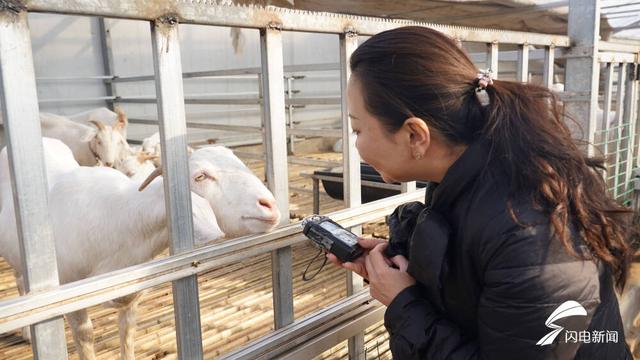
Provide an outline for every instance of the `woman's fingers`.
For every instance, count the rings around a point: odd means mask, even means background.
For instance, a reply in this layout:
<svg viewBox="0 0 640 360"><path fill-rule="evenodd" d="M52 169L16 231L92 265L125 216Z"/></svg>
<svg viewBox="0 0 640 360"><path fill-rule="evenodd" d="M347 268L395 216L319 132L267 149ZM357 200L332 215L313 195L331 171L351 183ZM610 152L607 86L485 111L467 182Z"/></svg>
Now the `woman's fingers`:
<svg viewBox="0 0 640 360"><path fill-rule="evenodd" d="M334 264L342 267L346 269L354 272L366 279L368 279L368 275L364 263L364 258L360 257L356 259L352 262L343 262L338 259L334 254L328 253L326 255L328 261L332 262Z"/></svg>
<svg viewBox="0 0 640 360"><path fill-rule="evenodd" d="M364 238L358 237L358 242L361 247L365 249L371 249L375 247L376 245L387 242L386 240L374 238Z"/></svg>
<svg viewBox="0 0 640 360"><path fill-rule="evenodd" d="M395 256L390 259L392 263L396 265L400 271L405 272L407 271L408 267L408 260L402 255L398 255L396 256Z"/></svg>
<svg viewBox="0 0 640 360"><path fill-rule="evenodd" d="M367 258L371 258L371 262L374 267L379 268L388 267L390 266L389 261L382 253L387 246L387 243L381 243L374 247L370 252Z"/></svg>

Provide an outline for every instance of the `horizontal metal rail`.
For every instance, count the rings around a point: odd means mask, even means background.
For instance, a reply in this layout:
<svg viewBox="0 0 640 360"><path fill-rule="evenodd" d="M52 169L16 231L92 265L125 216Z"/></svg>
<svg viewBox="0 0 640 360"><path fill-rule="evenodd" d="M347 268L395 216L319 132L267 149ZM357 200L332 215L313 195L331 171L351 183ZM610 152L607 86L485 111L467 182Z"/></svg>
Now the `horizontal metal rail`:
<svg viewBox="0 0 640 360"><path fill-rule="evenodd" d="M49 77L36 77L36 82L67 82L88 81L95 81L110 80L115 77L111 75L89 75L87 76L71 76Z"/></svg>
<svg viewBox="0 0 640 360"><path fill-rule="evenodd" d="M267 253L283 247L290 246L305 240L298 222L278 228L270 233L233 239L220 244L205 246L188 252L138 265L94 277L63 285L53 290L42 293L24 296L0 302L0 333L5 333L21 327L101 303L155 286L209 270L254 256ZM424 199L424 188L414 192L401 194L362 205L357 207L346 209L327 214L346 227L351 227L389 215L398 205L411 201L419 201Z"/></svg>
<svg viewBox="0 0 640 360"><path fill-rule="evenodd" d="M346 31L352 31L361 35L373 35L383 31L410 25L429 27L462 41L490 43L494 42L516 44L564 47L571 46L568 36L500 30L484 29L469 27L443 25L416 21L379 18L287 9L274 7L227 5L218 5L205 1L195 1L183 0L146 2L135 0L123 0L115 2L104 2L98 7L95 3L82 0L29 0L28 5L29 11L134 19L152 21L166 14L176 15L181 23L265 29L274 26L282 30L340 34Z"/></svg>
<svg viewBox="0 0 640 360"><path fill-rule="evenodd" d="M233 125L221 124L207 123L191 122L187 122L187 128L193 128L234 132L255 133L261 133L263 128L256 126ZM315 137L342 138L340 129L308 128L287 128L287 135L291 135ZM129 119L129 123L149 125L156 125L159 123L155 120L132 118L134 119Z"/></svg>
<svg viewBox="0 0 640 360"><path fill-rule="evenodd" d="M258 133L262 133L262 128L258 126L242 125L235 125L219 124L209 123L191 122L187 122L187 128L207 129L212 130L231 131L235 132ZM129 118L129 123L135 124L152 125L159 125L157 120L134 118Z"/></svg>
<svg viewBox="0 0 640 360"><path fill-rule="evenodd" d="M637 53L613 52L598 52L598 61L601 63L635 63L640 62L640 59Z"/></svg>
<svg viewBox="0 0 640 360"><path fill-rule="evenodd" d="M258 98L212 98L186 97L184 100L186 104L213 105L257 105L262 104L262 100ZM300 97L298 98L285 99L285 105L292 105L305 106L308 105L336 105L340 104L340 97ZM109 98L119 103L131 103L152 104L157 102L156 97L104 97L103 99Z"/></svg>
<svg viewBox="0 0 640 360"><path fill-rule="evenodd" d="M58 103L76 103L93 102L112 101L118 98L114 96L100 96L102 97L97 97L75 98L69 98L47 99L40 99L37 101L41 104Z"/></svg>
<svg viewBox="0 0 640 360"><path fill-rule="evenodd" d="M191 72L183 72L183 78L188 79L206 77L220 77L246 75L256 75L261 74L262 71L260 67L252 67L250 68L227 69ZM314 71L324 71L339 70L339 63L321 63L317 64L285 65L284 67L284 72L286 73ZM112 79L113 82L128 82L149 81L154 80L154 75L144 75L140 76L119 76Z"/></svg>
<svg viewBox="0 0 640 360"><path fill-rule="evenodd" d="M283 360L292 360L312 358L335 346L347 338L357 334L362 334L362 348L353 348L353 356L350 358L357 358L361 357L366 360L366 350L364 347L364 330L374 325L383 319L386 308L381 306L375 307L369 304L362 306L351 313L345 316L345 320L313 338L309 339L306 343L300 344L280 357Z"/></svg>
<svg viewBox="0 0 640 360"><path fill-rule="evenodd" d="M305 317L283 328L268 334L233 352L223 355L220 359L230 360L234 359L267 359L280 358L284 356L293 356L292 352L306 351L310 356L296 358L310 358L319 353L326 348L332 346L341 341L382 319L384 312L384 307L377 301L372 299L367 288L350 296ZM321 340L330 334L334 335L329 341L322 342ZM339 339L335 340L335 333L339 330L343 330ZM344 332L345 325L350 325L353 330ZM308 347L312 344L316 345L312 351ZM365 320L370 324L361 324Z"/></svg>
<svg viewBox="0 0 640 360"><path fill-rule="evenodd" d="M617 43L609 41L598 41L598 50L605 52L617 52L636 53L640 53L640 45L636 45L623 43Z"/></svg>
<svg viewBox="0 0 640 360"><path fill-rule="evenodd" d="M396 190L400 191L402 187L402 184L387 183L383 183L367 180L361 180L360 182L362 186L370 187L388 190ZM309 173L301 173L300 176L302 177L320 180L330 181L334 182L343 183L344 181L343 177L335 176L321 175ZM337 173L336 175L341 174L343 173Z"/></svg>
<svg viewBox="0 0 640 360"><path fill-rule="evenodd" d="M342 166L342 162L336 161L323 160L306 158L302 157L288 156L288 163L302 165L314 166L318 167L329 168L333 168ZM265 159L264 154L247 152L241 151L233 150L234 154L243 159L260 160L264 161Z"/></svg>

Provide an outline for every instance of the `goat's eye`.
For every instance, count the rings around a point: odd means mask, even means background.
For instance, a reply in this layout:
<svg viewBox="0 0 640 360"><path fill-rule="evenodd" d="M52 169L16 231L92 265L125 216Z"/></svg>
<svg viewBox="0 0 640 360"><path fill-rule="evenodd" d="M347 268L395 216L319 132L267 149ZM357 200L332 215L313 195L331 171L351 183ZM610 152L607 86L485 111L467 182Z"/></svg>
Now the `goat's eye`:
<svg viewBox="0 0 640 360"><path fill-rule="evenodd" d="M203 173L201 174L196 177L195 176L195 181L200 182L206 179L206 175Z"/></svg>

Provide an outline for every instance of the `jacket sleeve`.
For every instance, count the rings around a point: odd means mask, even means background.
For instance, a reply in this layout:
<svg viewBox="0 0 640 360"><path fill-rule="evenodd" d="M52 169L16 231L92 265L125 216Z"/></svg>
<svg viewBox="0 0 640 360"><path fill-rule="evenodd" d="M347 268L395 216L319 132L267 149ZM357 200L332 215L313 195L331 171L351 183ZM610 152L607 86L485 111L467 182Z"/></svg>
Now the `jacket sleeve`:
<svg viewBox="0 0 640 360"><path fill-rule="evenodd" d="M479 259L477 269L482 282L482 288L477 307L477 338L471 339L461 332L460 328L421 295L419 288L415 285L405 289L392 301L385 313L385 325L390 335L390 348L395 359L511 359L516 355L521 359L573 359L580 343L565 342L564 333L559 334L552 345L540 346L536 343L555 328L545 326L547 319L556 308L568 300L578 301L586 310L588 316L573 316L554 322L568 330L579 331L586 329L599 302L599 272L595 262L579 260L568 255L558 240L548 241L547 226L538 226L503 234L489 227L483 232L497 234L499 239L482 239L477 255Z"/></svg>
<svg viewBox="0 0 640 360"><path fill-rule="evenodd" d="M394 359L412 360L417 359L481 359L477 342L465 338L456 325L437 312L427 299L423 299L416 284L405 289L397 295L389 305L385 313L384 320L385 326L390 336L390 349Z"/></svg>

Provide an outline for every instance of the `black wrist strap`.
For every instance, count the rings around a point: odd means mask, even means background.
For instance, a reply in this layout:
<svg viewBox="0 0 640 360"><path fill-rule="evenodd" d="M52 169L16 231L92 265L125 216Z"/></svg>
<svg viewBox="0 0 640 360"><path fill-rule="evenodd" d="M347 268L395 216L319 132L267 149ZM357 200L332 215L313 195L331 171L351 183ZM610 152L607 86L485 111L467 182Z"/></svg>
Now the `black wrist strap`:
<svg viewBox="0 0 640 360"><path fill-rule="evenodd" d="M309 281L313 279L324 267L327 261L326 255L322 264L318 270L310 277L306 277L306 274L310 267L312 263L316 260L318 256L324 252L323 250L319 250L319 251L316 255L309 263L305 269L302 275L303 282L304 281Z"/></svg>

